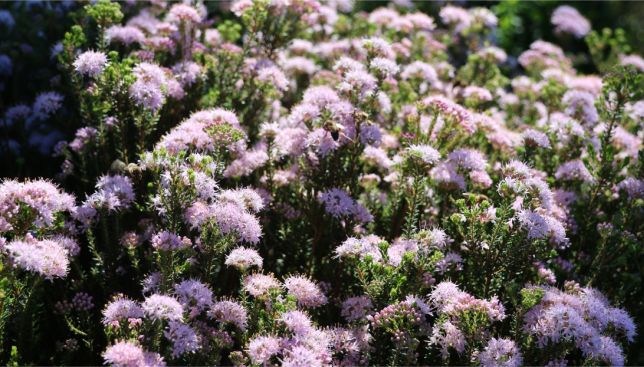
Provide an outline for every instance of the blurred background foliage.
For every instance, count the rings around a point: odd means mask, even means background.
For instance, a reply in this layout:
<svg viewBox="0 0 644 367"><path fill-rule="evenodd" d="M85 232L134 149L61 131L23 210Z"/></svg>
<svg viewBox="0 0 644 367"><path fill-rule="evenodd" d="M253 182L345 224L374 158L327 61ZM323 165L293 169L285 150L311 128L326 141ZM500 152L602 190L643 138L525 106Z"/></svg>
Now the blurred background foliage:
<svg viewBox="0 0 644 367"><path fill-rule="evenodd" d="M438 19L438 12L446 3L466 7L473 7L480 6L489 8L499 17L499 26L495 36L498 43L509 55L517 56L523 51L527 49L534 40L541 39L561 44L561 38L554 34L550 19L551 14L558 6L569 5L574 7L591 22L593 30L600 30L604 28L616 29L620 28L624 30L628 41L634 53L644 55L644 28L641 23L644 18L644 2L640 1L560 1L538 0L531 1L519 0L508 0L504 1L413 1L414 6ZM355 9L369 11L382 6L386 6L389 1L358 1ZM575 42L579 47L584 45L583 39Z"/></svg>
<svg viewBox="0 0 644 367"><path fill-rule="evenodd" d="M491 5L492 9L499 18L498 42L510 54L516 55L527 48L533 40L540 39L556 42L558 38L553 34L550 22L550 16L556 7L567 4L573 6L583 15L590 20L593 29L598 31L607 28L615 29L620 28L624 30L629 44L634 52L640 55L644 53L644 27L642 27L642 19L644 19L644 3L639 1L587 1L583 2L549 1L531 1L510 0ZM579 41L582 45L584 41Z"/></svg>

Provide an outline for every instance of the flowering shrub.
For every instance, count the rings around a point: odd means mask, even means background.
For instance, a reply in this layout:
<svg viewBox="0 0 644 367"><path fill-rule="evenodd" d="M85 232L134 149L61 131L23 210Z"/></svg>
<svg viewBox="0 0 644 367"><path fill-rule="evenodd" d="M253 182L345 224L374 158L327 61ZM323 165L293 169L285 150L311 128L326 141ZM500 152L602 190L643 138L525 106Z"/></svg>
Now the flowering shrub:
<svg viewBox="0 0 644 367"><path fill-rule="evenodd" d="M310 366L343 365L625 365L643 344L636 336L643 315L641 277L644 201L642 138L644 110L644 59L629 52L618 31L592 32L592 23L573 7L561 6L552 13L553 34L565 41L585 39L588 52L574 55L556 44L539 39L514 57L493 44L498 17L487 8L443 6L434 18L401 1L369 12L353 11L351 2L306 0L236 0L228 8L215 4L98 2L70 6L74 22L50 52L58 71L50 86L28 101L3 109L0 122L8 138L2 149L20 157L23 136L61 167L52 179L3 179L0 188L0 361L9 364L69 364L131 366L199 365ZM12 56L1 54L0 79L12 75ZM584 74L575 67L580 57L593 62L597 74ZM0 26L15 32L12 11L0 11Z"/></svg>

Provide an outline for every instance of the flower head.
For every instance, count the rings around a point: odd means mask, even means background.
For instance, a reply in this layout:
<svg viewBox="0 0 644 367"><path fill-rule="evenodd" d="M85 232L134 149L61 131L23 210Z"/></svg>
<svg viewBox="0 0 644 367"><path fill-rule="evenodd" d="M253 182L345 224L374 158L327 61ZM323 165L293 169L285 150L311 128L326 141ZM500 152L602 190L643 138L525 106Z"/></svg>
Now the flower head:
<svg viewBox="0 0 644 367"><path fill-rule="evenodd" d="M289 276L284 280L284 284L288 292L288 294L294 296L300 305L313 308L323 305L327 303L327 298L321 291L316 284L307 278L300 276Z"/></svg>
<svg viewBox="0 0 644 367"><path fill-rule="evenodd" d="M102 355L106 364L117 367L165 367L166 365L162 357L157 353L144 351L140 346L132 342L126 341L117 341L116 343L108 347Z"/></svg>
<svg viewBox="0 0 644 367"><path fill-rule="evenodd" d="M53 240L35 240L34 238L25 240L15 240L6 244L4 248L6 252L15 266L22 269L40 274L47 279L62 278L66 276L69 270L68 250L58 242Z"/></svg>
<svg viewBox="0 0 644 367"><path fill-rule="evenodd" d="M207 285L196 280L188 279L174 285L174 293L179 301L187 310L194 309L198 311L203 311L209 308L212 304L212 299L213 295L212 292Z"/></svg>
<svg viewBox="0 0 644 367"><path fill-rule="evenodd" d="M122 322L130 322L137 320L141 320L144 316L144 312L141 306L136 302L125 297L119 296L109 303L107 305L103 311L103 324L107 326L112 326L119 327Z"/></svg>
<svg viewBox="0 0 644 367"><path fill-rule="evenodd" d="M153 236L151 241L152 247L158 250L167 251L174 251L183 249L188 248L192 245L192 241L186 237L181 237L173 233L166 231L162 231L157 233Z"/></svg>
<svg viewBox="0 0 644 367"><path fill-rule="evenodd" d="M551 16L551 22L555 27L556 32L568 33L580 39L590 32L591 28L590 22L584 17L574 8L567 5L557 7Z"/></svg>
<svg viewBox="0 0 644 367"><path fill-rule="evenodd" d="M0 233L26 228L43 228L52 226L57 215L63 212L73 212L75 199L72 195L62 192L56 185L44 180L38 180L23 182L12 180L8 180L0 182ZM25 208L29 208L26 213Z"/></svg>
<svg viewBox="0 0 644 367"><path fill-rule="evenodd" d="M502 367L517 367L523 365L523 360L519 349L512 340L491 338L483 351L478 356L482 366L487 367L497 366Z"/></svg>
<svg viewBox="0 0 644 367"><path fill-rule="evenodd" d="M251 295L255 297L259 297L267 295L271 290L281 289L281 284L271 275L260 274L258 273L246 276L243 281L243 289Z"/></svg>
<svg viewBox="0 0 644 367"><path fill-rule="evenodd" d="M102 73L104 69L107 64L107 57L105 53L98 51L86 51L78 56L74 62L73 65L77 72L83 75L94 77Z"/></svg>
<svg viewBox="0 0 644 367"><path fill-rule="evenodd" d="M229 300L223 300L214 303L211 307L208 313L210 317L218 321L223 324L229 323L235 326L242 331L246 329L248 321L248 316L245 308L237 302Z"/></svg>
<svg viewBox="0 0 644 367"><path fill-rule="evenodd" d="M226 265L235 267L242 271L245 271L251 267L255 266L261 269L263 260L256 250L248 248L242 247L238 247L230 252L226 258L225 263Z"/></svg>
<svg viewBox="0 0 644 367"><path fill-rule="evenodd" d="M172 356L175 358L188 353L193 353L201 347L200 339L196 332L189 326L177 321L170 321L168 328L164 333L165 337L172 342Z"/></svg>
<svg viewBox="0 0 644 367"><path fill-rule="evenodd" d="M183 307L175 298L168 296L157 294L153 294L145 299L142 305L142 307L146 316L154 320L162 320L181 321L183 318Z"/></svg>
<svg viewBox="0 0 644 367"><path fill-rule="evenodd" d="M40 94L39 94L34 102L32 109L34 117L39 120L45 120L55 113L58 110L62 107L64 98L62 95L56 92L45 92Z"/></svg>
<svg viewBox="0 0 644 367"><path fill-rule="evenodd" d="M271 358L280 352L281 348L280 344L280 339L272 336L258 336L249 341L248 346L248 353L253 363L258 364L264 364L268 363Z"/></svg>

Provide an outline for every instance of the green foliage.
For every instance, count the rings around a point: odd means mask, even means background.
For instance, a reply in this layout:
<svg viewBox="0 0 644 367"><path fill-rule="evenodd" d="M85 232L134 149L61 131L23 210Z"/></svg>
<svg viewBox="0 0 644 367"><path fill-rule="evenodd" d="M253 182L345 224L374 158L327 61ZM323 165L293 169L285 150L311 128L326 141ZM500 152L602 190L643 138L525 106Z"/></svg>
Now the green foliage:
<svg viewBox="0 0 644 367"><path fill-rule="evenodd" d="M503 75L497 65L488 58L475 54L470 54L466 64L458 71L457 80L463 85L471 85L484 87L489 90L495 90L504 87L508 82L507 78Z"/></svg>
<svg viewBox="0 0 644 367"><path fill-rule="evenodd" d="M120 23L124 16L121 10L121 5L117 2L113 2L109 0L99 0L93 4L86 5L84 9L90 17L91 17L102 27L106 27L112 24Z"/></svg>
<svg viewBox="0 0 644 367"><path fill-rule="evenodd" d="M500 45L513 54L517 55L528 47L530 43L534 40L543 38L546 31L544 28L549 27L549 20L550 14L557 4L551 1L532 1L528 2L517 0L506 0L498 3L492 9L499 19L499 28L498 35Z"/></svg>
<svg viewBox="0 0 644 367"><path fill-rule="evenodd" d="M7 362L7 367L17 367L21 365L19 361L20 359L19 353L17 348L16 346L12 346L11 348L10 357L8 361Z"/></svg>
<svg viewBox="0 0 644 367"><path fill-rule="evenodd" d="M590 54L595 65L601 73L605 73L619 63L619 56L629 54L631 51L624 30L620 29L612 30L608 28L604 28L600 33L596 31L591 31L585 38Z"/></svg>
<svg viewBox="0 0 644 367"><path fill-rule="evenodd" d="M241 36L242 26L238 23L231 20L225 20L217 26L217 29L225 41L233 43L237 42Z"/></svg>
<svg viewBox="0 0 644 367"><path fill-rule="evenodd" d="M520 290L521 296L521 306L524 310L528 310L538 304L541 300L544 294L544 290L540 288L535 287L533 288L524 288Z"/></svg>

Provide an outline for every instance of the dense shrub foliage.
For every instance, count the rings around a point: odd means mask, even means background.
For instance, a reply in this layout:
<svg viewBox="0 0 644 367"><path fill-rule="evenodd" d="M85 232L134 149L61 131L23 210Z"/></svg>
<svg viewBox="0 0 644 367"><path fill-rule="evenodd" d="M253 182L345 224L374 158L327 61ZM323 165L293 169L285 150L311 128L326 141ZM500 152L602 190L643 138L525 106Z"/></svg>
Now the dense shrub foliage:
<svg viewBox="0 0 644 367"><path fill-rule="evenodd" d="M536 39L515 58L499 47L497 29L509 25L487 8L444 5L433 18L403 0L365 12L342 0L239 0L232 3L98 2L87 4L16 4L0 13L0 29L7 37L0 50L0 88L14 92L15 105L0 104L4 174L19 175L34 156L52 156L34 164L61 167L48 179L3 179L0 186L0 362L8 364L105 364L119 366L207 365L273 366L372 365L621 365L638 362L638 323L644 322L642 299L644 192L642 143L644 115L644 59L631 52L623 30L598 30L572 6L557 6L549 19L561 45ZM30 34L29 14L55 19L65 33L59 43L43 30ZM47 72L28 76L17 50L51 66ZM40 90L30 98L27 85L10 77L22 73ZM580 62L594 70L592 74L576 69Z"/></svg>

